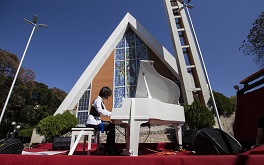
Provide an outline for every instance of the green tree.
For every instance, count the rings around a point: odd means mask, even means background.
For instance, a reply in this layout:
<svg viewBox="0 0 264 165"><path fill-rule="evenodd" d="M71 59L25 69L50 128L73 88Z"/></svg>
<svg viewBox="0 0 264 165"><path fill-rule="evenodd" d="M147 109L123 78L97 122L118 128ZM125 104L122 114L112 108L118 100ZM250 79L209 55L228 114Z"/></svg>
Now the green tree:
<svg viewBox="0 0 264 165"><path fill-rule="evenodd" d="M49 116L41 120L37 126L36 125L36 129L37 133L41 135L46 137L47 141L51 142L53 137L59 135L59 129L58 122L54 116Z"/></svg>
<svg viewBox="0 0 264 165"><path fill-rule="evenodd" d="M58 88L54 88L56 87L48 89L50 90L50 96L48 104L48 106L51 110L53 107L52 115L53 114L54 114L56 109L59 107L62 102L67 95L68 94L64 91ZM54 108L55 106L56 108L55 110Z"/></svg>
<svg viewBox="0 0 264 165"><path fill-rule="evenodd" d="M20 137L22 141L28 141L26 142L30 141L32 135L33 129L31 128L27 128L29 129L24 129L20 131L19 132L18 136Z"/></svg>
<svg viewBox="0 0 264 165"><path fill-rule="evenodd" d="M76 126L78 123L78 121L76 117L67 110L62 114L58 114L54 116L49 116L41 120L37 126L36 125L36 130L40 135L45 136L48 141L51 142L54 136L60 136L68 132L71 128Z"/></svg>
<svg viewBox="0 0 264 165"><path fill-rule="evenodd" d="M11 124L12 121L16 121L18 124L20 120L20 113L23 108L26 104L27 100L30 99L30 94L34 87L34 83L35 75L33 71L32 70L21 67L20 71L19 73L15 84L4 115L3 119L1 123L0 132L0 137L8 137L8 133L12 131L13 130L13 126ZM19 61L16 55L5 50L0 49L0 104L1 108L3 107L7 97L10 88L12 83L19 64Z"/></svg>
<svg viewBox="0 0 264 165"><path fill-rule="evenodd" d="M212 111L210 111L207 107L203 105L199 102L198 101L194 101L191 105L185 105L184 108L185 113L186 123L189 127L191 129L195 129L197 130L208 127L213 127L215 123L214 119L214 115L213 115Z"/></svg>
<svg viewBox="0 0 264 165"><path fill-rule="evenodd" d="M232 96L229 98L232 109L233 109L233 114L235 112L237 99L236 96Z"/></svg>
<svg viewBox="0 0 264 165"><path fill-rule="evenodd" d="M32 93L31 101L31 105L34 105L38 112L38 118L42 119L50 115L54 114L56 110L59 106L63 100L66 96L67 95L66 92L60 89L56 88L48 88L48 86L44 84L39 82L35 82L35 87Z"/></svg>
<svg viewBox="0 0 264 165"><path fill-rule="evenodd" d="M245 55L249 55L253 57L253 60L255 63L256 64L262 68L264 65L264 12L262 12L253 24L253 27L251 28L246 40L245 39L240 47L240 50L243 50L243 52Z"/></svg>
<svg viewBox="0 0 264 165"><path fill-rule="evenodd" d="M230 116L235 110L235 105L234 101L233 101L229 98L218 92L213 91L213 93L215 100L216 106L218 110L218 113L221 117L222 115L226 116ZM212 109L213 112L215 112L213 104L211 97L208 102L208 106Z"/></svg>
<svg viewBox="0 0 264 165"><path fill-rule="evenodd" d="M8 137L9 133L13 131L12 121L16 121L21 127L19 131L23 132L23 129L31 129L38 124L40 120L50 115L53 115L56 110L66 96L66 92L57 88L50 88L46 85L40 82L34 81L35 75L32 70L21 67L20 71L15 84L10 98L0 127L0 138ZM0 111L2 107L3 107L17 69L19 64L19 60L16 55L12 53L5 50L0 49ZM24 133L22 139L26 139Z"/></svg>

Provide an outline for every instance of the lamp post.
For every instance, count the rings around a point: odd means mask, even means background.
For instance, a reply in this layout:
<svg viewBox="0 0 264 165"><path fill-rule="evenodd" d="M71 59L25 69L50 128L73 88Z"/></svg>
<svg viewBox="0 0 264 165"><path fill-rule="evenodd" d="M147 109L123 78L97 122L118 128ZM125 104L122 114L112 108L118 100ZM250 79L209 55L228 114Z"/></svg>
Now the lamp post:
<svg viewBox="0 0 264 165"><path fill-rule="evenodd" d="M14 129L12 133L12 138L16 137L15 136L15 134L18 128L19 130L21 126L19 124L18 126L16 122L15 122L10 123L14 126Z"/></svg>
<svg viewBox="0 0 264 165"><path fill-rule="evenodd" d="M208 85L209 90L213 103L213 104L215 111L217 119L218 124L221 130L223 130L221 122L219 116L218 111L214 97L211 86L210 82L206 68L203 58L203 57L199 44L194 27L188 8L192 9L193 7L193 5L191 5L188 3L192 1L190 0L188 0L186 4L184 1L185 0L177 0L184 5L183 6L183 7L178 10L179 11L183 9L185 7L189 21L190 22L193 33L195 40L196 45L198 49L200 57L206 78Z"/></svg>
<svg viewBox="0 0 264 165"><path fill-rule="evenodd" d="M11 86L7 97L3 108L1 113L0 120L0 125L4 114L10 97L15 83L19 72L23 61L28 47L31 40L33 34L36 29L37 31L39 26L40 27L47 28L48 26L49 25L41 24L37 24L37 15L33 15L33 22L30 21L24 18L22 19L26 22L34 26L33 27L33 28L28 41L25 49L20 62L16 73Z"/></svg>

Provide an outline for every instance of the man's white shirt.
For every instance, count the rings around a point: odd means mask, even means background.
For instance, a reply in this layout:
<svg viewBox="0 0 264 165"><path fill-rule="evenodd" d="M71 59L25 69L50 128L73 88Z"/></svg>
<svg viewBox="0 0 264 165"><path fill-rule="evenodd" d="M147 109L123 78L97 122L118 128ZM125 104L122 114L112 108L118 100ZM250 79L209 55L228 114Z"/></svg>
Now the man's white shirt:
<svg viewBox="0 0 264 165"><path fill-rule="evenodd" d="M93 101L92 106L95 107L95 108L100 115L107 116L111 116L111 112L106 109L104 103L103 104L103 99L99 96ZM102 122L101 121L100 117L96 117L91 115L88 115L88 118L86 124L97 125L98 125Z"/></svg>

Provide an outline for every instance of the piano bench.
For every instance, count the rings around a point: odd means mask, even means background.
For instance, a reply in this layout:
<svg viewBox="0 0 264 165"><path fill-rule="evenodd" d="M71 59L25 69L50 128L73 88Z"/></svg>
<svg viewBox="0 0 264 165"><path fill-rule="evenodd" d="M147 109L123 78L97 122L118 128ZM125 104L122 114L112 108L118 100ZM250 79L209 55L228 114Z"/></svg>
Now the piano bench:
<svg viewBox="0 0 264 165"><path fill-rule="evenodd" d="M97 143L97 147L99 146L100 140L99 141L100 132L98 131L94 131L94 129L93 128L81 127L71 128L72 132L71 139L70 150L70 151L68 155L72 155L76 148L81 138L81 136L84 136L84 142L83 151L85 151L86 138L88 135L88 149L87 154L90 155L91 146L92 140L92 136L96 135L97 136L93 138L95 138ZM77 137L75 141L75 139L76 135Z"/></svg>

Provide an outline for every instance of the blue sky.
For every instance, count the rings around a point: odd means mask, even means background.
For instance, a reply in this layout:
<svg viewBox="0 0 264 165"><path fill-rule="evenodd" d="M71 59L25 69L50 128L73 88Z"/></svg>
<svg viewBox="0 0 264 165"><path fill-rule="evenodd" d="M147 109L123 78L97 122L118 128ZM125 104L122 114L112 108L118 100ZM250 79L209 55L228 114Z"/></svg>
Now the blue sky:
<svg viewBox="0 0 264 165"><path fill-rule="evenodd" d="M33 70L36 75L36 81L41 82L47 85L51 88L56 87L68 92L73 86L91 61L125 15L128 11L163 45L173 54L173 51L169 29L163 0L105 0L101 1L81 0L22 0L0 0L0 48L7 50L15 54L21 59L23 53L33 26L23 22L22 17L32 21L33 14L38 15L38 23L48 24L48 29L40 29L34 33L22 66ZM195 7L190 12L192 19L202 52L206 67L213 90L222 93L228 97L237 94L233 87L243 79L260 69L252 62L252 58L244 55L238 50L241 44L248 34L252 24L264 10L264 0L224 0L220 1L210 0L192 0L191 3Z"/></svg>

